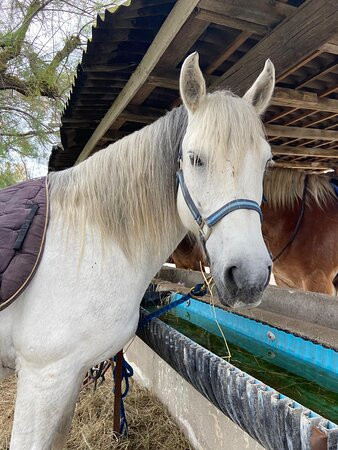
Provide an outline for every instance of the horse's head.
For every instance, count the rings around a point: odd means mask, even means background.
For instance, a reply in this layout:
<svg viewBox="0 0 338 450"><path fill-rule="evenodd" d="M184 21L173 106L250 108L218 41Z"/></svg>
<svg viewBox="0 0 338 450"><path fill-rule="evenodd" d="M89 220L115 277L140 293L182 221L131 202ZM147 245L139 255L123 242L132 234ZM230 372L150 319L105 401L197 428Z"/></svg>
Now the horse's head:
<svg viewBox="0 0 338 450"><path fill-rule="evenodd" d="M269 280L272 262L263 240L261 230L260 204L262 199L262 184L265 167L272 157L270 147L266 141L259 116L264 112L271 98L274 86L274 67L270 60L266 61L264 69L255 82L242 99L227 91L222 91L206 94L206 85L198 63L198 54L194 53L186 59L181 70L180 83L180 93L188 113L188 123L186 133L182 143L181 168L178 175L180 187L177 200L179 216L185 227L197 235L205 249L210 261L211 270L220 299L225 304L233 307L256 306L260 303L261 296Z"/></svg>

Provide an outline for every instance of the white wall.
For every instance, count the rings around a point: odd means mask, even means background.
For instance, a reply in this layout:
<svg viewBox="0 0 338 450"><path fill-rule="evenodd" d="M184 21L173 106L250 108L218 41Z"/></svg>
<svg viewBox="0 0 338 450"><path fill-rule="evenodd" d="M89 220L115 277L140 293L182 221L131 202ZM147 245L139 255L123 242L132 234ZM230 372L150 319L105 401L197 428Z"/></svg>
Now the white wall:
<svg viewBox="0 0 338 450"><path fill-rule="evenodd" d="M259 450L264 448L229 419L197 391L154 352L137 336L130 346L125 356L134 369L136 381L152 392L167 408L193 446L197 450Z"/></svg>

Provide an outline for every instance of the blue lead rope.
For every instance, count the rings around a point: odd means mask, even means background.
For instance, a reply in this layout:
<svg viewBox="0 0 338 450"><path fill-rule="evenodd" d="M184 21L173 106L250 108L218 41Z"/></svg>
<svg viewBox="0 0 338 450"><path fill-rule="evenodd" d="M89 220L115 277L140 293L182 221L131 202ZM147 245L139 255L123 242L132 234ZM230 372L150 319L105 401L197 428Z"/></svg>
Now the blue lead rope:
<svg viewBox="0 0 338 450"><path fill-rule="evenodd" d="M182 297L151 313L150 313L139 322L138 327L139 329L155 318L156 318L185 302L191 298L196 296L201 297L207 293L207 289L204 284L197 284L189 293Z"/></svg>
<svg viewBox="0 0 338 450"><path fill-rule="evenodd" d="M122 380L124 380L125 388L121 394L120 413L120 423L119 434L126 436L128 435L128 425L125 412L124 403L124 399L127 395L129 390L129 378L133 376L133 369L124 358L122 355ZM115 371L116 367L114 365L113 374L113 378L115 381ZM114 363L116 360L116 355L114 358ZM114 388L113 391L114 393Z"/></svg>
<svg viewBox="0 0 338 450"><path fill-rule="evenodd" d="M194 297L200 297L204 296L207 292L207 287L203 284L197 284L189 293L179 299L174 301L163 307L149 314L140 321L138 325L139 329L155 318L156 318L169 311L179 305ZM120 414L120 427L119 431L120 435L124 435L127 436L128 432L128 426L126 417L125 412L124 403L124 399L127 395L129 390L129 379L133 374L133 369L122 356L122 378L125 384L125 389L121 395ZM115 368L114 366L113 377L115 381ZM116 361L116 355L113 360Z"/></svg>

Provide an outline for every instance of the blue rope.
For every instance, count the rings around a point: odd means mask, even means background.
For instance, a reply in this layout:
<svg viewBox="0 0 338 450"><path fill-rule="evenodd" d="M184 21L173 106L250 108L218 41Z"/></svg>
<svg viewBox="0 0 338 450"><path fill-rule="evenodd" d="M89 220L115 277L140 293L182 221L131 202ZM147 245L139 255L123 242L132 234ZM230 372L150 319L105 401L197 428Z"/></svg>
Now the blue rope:
<svg viewBox="0 0 338 450"><path fill-rule="evenodd" d="M133 376L133 368L128 364L123 355L122 360L122 380L124 380L125 388L121 394L120 413L120 425L119 434L126 436L128 435L128 425L126 417L124 403L124 399L127 395L129 390L129 378ZM115 381L115 374L116 366L114 366L113 375ZM114 358L114 363L116 360L116 355ZM114 387L113 390L114 393Z"/></svg>
<svg viewBox="0 0 338 450"><path fill-rule="evenodd" d="M140 328L153 319L159 316L181 304L195 296L202 297L207 293L207 289L204 284L197 284L189 293L179 299L175 301L170 303L154 312L149 314L144 318L139 323L138 327ZM125 386L125 390L121 393L120 416L120 427L119 431L120 435L128 436L128 425L126 417L124 403L124 399L127 395L129 390L129 378L133 376L133 370L122 355L122 380L124 380ZM115 381L115 375L116 367L114 364L113 375ZM116 361L116 355L112 360Z"/></svg>
<svg viewBox="0 0 338 450"><path fill-rule="evenodd" d="M167 305L147 315L140 322L139 320L138 328L141 328L153 319L158 317L190 299L192 297L196 296L200 297L204 296L207 292L207 288L202 284L197 284L189 293L175 301L171 302Z"/></svg>

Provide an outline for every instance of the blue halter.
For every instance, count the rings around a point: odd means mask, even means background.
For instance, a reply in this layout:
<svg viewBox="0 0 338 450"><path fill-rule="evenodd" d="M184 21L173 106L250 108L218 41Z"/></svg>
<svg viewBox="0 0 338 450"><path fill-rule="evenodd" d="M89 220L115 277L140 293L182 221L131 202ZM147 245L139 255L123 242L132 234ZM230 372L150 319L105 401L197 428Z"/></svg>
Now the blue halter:
<svg viewBox="0 0 338 450"><path fill-rule="evenodd" d="M262 223L262 212L258 203L252 200L246 199L237 199L229 202L213 213L204 219L193 201L185 183L183 173L180 168L177 172L177 180L182 192L185 201L191 213L199 228L200 238L205 250L205 244L211 233L212 227L227 215L236 210L242 209L255 210L259 215Z"/></svg>

